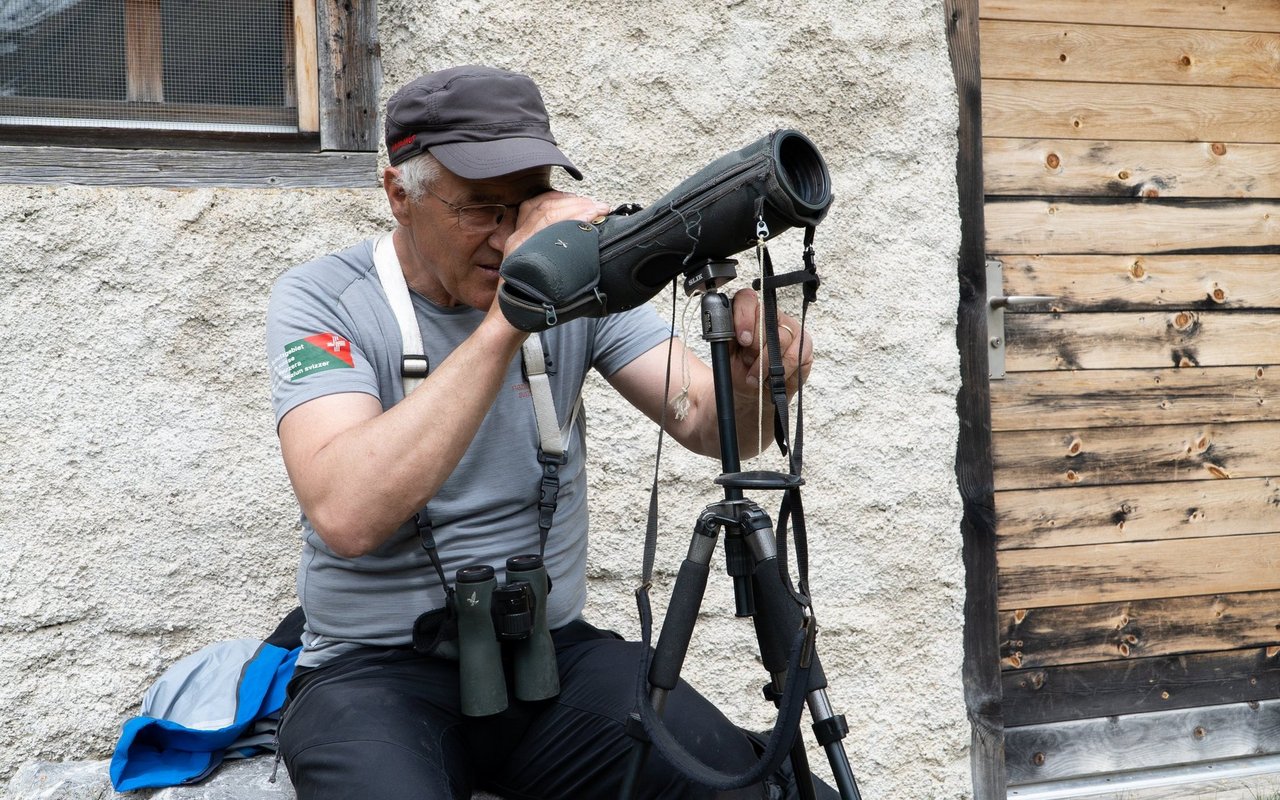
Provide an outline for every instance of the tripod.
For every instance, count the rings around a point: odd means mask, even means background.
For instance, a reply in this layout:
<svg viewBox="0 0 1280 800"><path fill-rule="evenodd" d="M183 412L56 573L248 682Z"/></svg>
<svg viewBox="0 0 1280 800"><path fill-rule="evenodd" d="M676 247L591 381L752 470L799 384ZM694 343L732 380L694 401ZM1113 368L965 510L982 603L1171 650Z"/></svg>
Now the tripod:
<svg viewBox="0 0 1280 800"><path fill-rule="evenodd" d="M772 522L766 512L743 495L743 490L792 490L804 482L798 475L769 472L740 472L729 346L735 337L730 300L719 288L736 277L736 261L709 261L686 274L685 294L704 293L701 300L703 337L710 345L722 472L714 481L724 489L724 500L708 505L699 517L687 555L680 567L648 675L651 708L641 707L644 729L633 714L632 732L636 739L621 797L634 799L639 775L653 742L649 734L662 735L657 743L673 742L658 724L669 693L676 687L708 580L710 561L721 531L725 536L727 571L733 581L737 617L752 617L763 663L771 678L764 695L779 706L779 720L760 764L746 776L725 776L695 762L683 752L663 752L684 772L699 780L699 769L711 777L701 781L722 788L751 784L771 773L788 749L801 800L812 800L815 796L803 738L799 731L799 696L803 691L818 742L824 747L842 800L862 800L841 742L848 730L844 718L834 713L826 693L827 684L814 645L816 625L779 567ZM642 602L642 617L647 616L646 600Z"/></svg>

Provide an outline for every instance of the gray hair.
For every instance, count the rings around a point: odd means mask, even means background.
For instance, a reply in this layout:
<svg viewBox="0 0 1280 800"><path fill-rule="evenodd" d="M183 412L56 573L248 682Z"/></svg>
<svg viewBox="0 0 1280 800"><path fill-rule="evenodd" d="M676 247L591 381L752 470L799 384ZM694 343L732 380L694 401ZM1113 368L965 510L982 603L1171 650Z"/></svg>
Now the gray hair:
<svg viewBox="0 0 1280 800"><path fill-rule="evenodd" d="M442 176L444 169L438 160L427 151L408 159L396 167L398 175L395 179L397 184L403 189L410 200L415 203L420 202L428 187L433 186Z"/></svg>

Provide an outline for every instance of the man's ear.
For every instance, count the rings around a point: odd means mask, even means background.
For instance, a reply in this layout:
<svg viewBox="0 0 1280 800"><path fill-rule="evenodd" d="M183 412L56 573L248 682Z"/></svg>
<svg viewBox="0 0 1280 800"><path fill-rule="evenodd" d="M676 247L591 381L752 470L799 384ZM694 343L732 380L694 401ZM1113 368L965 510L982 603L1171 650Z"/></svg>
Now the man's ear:
<svg viewBox="0 0 1280 800"><path fill-rule="evenodd" d="M408 225L410 218L410 209L411 201L399 182L399 171L396 167L388 166L383 173L383 185L393 216L400 225Z"/></svg>

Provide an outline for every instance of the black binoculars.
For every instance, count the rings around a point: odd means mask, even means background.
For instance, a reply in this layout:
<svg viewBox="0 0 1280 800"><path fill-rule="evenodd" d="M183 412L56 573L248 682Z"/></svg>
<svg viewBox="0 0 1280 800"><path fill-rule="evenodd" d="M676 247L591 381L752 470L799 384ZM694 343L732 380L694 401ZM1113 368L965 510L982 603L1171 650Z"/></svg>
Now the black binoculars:
<svg viewBox="0 0 1280 800"><path fill-rule="evenodd" d="M514 692L517 699L524 701L544 700L559 694L558 667L546 617L546 604L549 582L541 555L521 555L506 559L507 582L499 587L493 567L486 565L464 567L456 572L456 597L462 713L467 716L488 716L505 710L508 705L508 687L502 649L504 642L508 648L514 676Z"/></svg>

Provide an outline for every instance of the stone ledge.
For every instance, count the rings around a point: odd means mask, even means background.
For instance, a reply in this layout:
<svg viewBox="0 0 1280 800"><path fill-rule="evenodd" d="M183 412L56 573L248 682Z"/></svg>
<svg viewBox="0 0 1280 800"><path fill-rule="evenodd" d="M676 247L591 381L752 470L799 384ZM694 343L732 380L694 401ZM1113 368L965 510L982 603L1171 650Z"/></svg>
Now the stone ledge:
<svg viewBox="0 0 1280 800"><path fill-rule="evenodd" d="M31 762L24 764L10 780L4 800L107 800L111 798L146 800L295 800L296 796L282 764L274 784L268 781L274 762L271 756L226 761L205 781L196 785L118 793L112 789L108 772L109 761Z"/></svg>
<svg viewBox="0 0 1280 800"><path fill-rule="evenodd" d="M267 755L253 758L226 761L206 781L195 785L117 793L112 788L108 772L109 761L30 762L21 766L10 780L3 800L295 800L296 796L283 765L278 770L276 783L269 782L275 759ZM501 800L495 796L477 793L472 800Z"/></svg>

